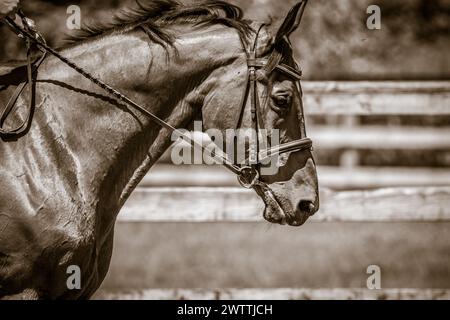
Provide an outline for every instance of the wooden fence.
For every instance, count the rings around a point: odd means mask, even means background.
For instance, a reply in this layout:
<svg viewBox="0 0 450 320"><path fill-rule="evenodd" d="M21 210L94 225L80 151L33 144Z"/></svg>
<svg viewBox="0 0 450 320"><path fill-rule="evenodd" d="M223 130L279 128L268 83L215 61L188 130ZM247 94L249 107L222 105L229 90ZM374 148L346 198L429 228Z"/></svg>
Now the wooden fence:
<svg viewBox="0 0 450 320"><path fill-rule="evenodd" d="M342 168L318 167L319 180L324 187L321 193L321 210L311 219L315 221L450 221L450 169L410 168L375 168L355 167L351 166ZM262 221L262 203L253 192L236 187L235 177L221 168L200 166L178 167L160 163L152 170L129 200L119 216L120 222L201 221ZM303 82L306 113L310 115L421 115L450 116L450 81L436 82ZM100 291L96 297L102 299L298 299L450 299L450 289L394 289L372 290L356 288L339 289L275 288L271 289L194 289L166 290L158 289L111 292ZM400 127L391 128L360 126L354 121L349 121L350 125L343 127L320 127L310 128L309 134L316 143L316 148L416 149L427 151L435 149L450 149L450 128L432 128ZM352 191L330 191L328 187L339 189L352 188L367 189Z"/></svg>

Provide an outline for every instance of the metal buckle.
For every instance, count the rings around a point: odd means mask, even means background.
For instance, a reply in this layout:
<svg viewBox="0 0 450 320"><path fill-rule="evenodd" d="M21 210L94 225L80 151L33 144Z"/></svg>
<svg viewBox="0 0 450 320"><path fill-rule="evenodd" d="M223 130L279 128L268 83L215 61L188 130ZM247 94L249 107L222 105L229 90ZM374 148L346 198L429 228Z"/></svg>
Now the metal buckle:
<svg viewBox="0 0 450 320"><path fill-rule="evenodd" d="M252 188L259 183L259 173L257 170L253 170L253 168L249 166L245 166L241 168L240 169L237 178L238 181L241 186L247 189L251 189ZM253 172L255 172L254 176Z"/></svg>

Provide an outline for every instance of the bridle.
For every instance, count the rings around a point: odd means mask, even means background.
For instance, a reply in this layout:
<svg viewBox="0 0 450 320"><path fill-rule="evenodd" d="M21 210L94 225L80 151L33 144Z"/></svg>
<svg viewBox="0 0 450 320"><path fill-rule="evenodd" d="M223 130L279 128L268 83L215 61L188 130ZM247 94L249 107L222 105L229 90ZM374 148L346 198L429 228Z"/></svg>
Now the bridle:
<svg viewBox="0 0 450 320"><path fill-rule="evenodd" d="M263 150L259 150L259 138L261 130L265 128L261 110L261 106L258 94L257 86L258 80L257 69L262 70L268 77L275 69L295 81L300 93L301 92L300 81L303 72L296 67L292 67L281 62L283 55L274 48L268 58L258 58L256 54L259 34L265 24L261 24L257 30L254 42L250 50L246 50L248 71L246 85L237 118L235 122L235 129L238 128L246 107L250 95L250 99L252 128L255 133L255 144L249 148L251 154L247 160L251 163L247 163L240 168L240 173L238 176L238 180L241 185L246 188L252 188L263 183L260 180L260 167L269 158L286 153L295 152L312 149L312 140L306 137L305 123L302 105L300 102L298 113L300 124L300 130L301 138L269 148Z"/></svg>
<svg viewBox="0 0 450 320"><path fill-rule="evenodd" d="M251 163L239 165L222 155L213 154L212 156L219 159L222 165L238 176L239 183L246 188L252 188L266 185L260 179L260 166L268 158L290 152L297 152L303 150L311 150L313 141L306 137L303 110L299 110L301 138L296 140L271 147L263 150L259 150L259 131L264 128L257 88L257 69L262 69L268 74L276 70L291 78L300 86L301 71L281 62L282 55L274 50L268 58L257 58L256 52L259 33L264 25L261 25L257 31L254 43L250 51L246 50L248 71L247 76L247 81L235 128L237 128L244 113L248 98L250 97L252 126L257 134ZM193 146L204 151L204 147L193 139L121 93L83 69L70 60L64 57L55 50L47 45L41 36L36 36L29 27L21 28L8 16L5 20L14 31L29 42L34 43L45 55L49 53L54 56L89 80L109 93L119 102L124 103L140 111L154 122L170 132L175 133ZM1 127L12 110L20 92L14 98L14 102L8 105L2 116L0 124L0 139L17 139L29 126L32 120L32 112L33 106L30 106L29 114L21 125L19 129L7 130ZM32 67L28 62L28 85L32 88L34 80L30 73L35 71L44 58ZM275 65L271 70L267 69L267 65ZM27 20L23 19L24 26Z"/></svg>

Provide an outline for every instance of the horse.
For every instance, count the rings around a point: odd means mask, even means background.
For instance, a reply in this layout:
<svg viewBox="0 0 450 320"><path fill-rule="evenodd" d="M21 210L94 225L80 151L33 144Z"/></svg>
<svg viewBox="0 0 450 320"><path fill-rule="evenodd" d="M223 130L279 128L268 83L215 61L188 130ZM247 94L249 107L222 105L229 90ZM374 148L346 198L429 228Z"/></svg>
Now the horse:
<svg viewBox="0 0 450 320"><path fill-rule="evenodd" d="M19 97L14 111L3 125L12 127L28 113L29 99L33 99L34 109L27 132L17 138L0 140L0 297L4 299L88 299L98 289L108 270L113 246L114 225L117 215L136 185L171 144L171 131L158 125L144 114L113 98L78 72L52 56L47 56L36 72L34 97L23 94ZM121 92L176 128L189 128L195 119L202 118L204 129L214 128L223 131L235 126L236 115L242 111L238 127L247 128L254 126L254 111L249 100L256 98L261 102L258 121L268 130L279 129L281 142L287 144L303 137L299 118L303 121L301 88L294 79L275 67L259 69L254 80L254 96L241 94L248 86L248 53L253 42L255 58L269 57L275 50L286 69L297 69L289 36L298 27L300 6L294 6L283 20L264 24L244 20L241 9L226 2L215 0L186 5L173 0L156 0L128 8L124 15L118 14L112 23L85 26L60 50L61 54ZM307 148L299 152L285 154L285 163L275 174L259 176L261 183L252 186L266 205L262 216L269 222L300 226L319 209L318 185L315 164L311 150ZM67 287L68 266L79 266L82 284L80 289L72 290ZM0 90L0 102L4 105L13 92L13 87Z"/></svg>

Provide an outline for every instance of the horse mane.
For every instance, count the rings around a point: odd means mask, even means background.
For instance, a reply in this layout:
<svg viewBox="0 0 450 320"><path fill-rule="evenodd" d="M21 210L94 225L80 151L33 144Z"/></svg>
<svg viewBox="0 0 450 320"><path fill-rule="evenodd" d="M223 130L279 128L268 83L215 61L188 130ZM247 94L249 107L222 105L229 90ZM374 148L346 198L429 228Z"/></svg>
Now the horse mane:
<svg viewBox="0 0 450 320"><path fill-rule="evenodd" d="M204 26L216 24L221 24L236 29L244 41L246 42L252 30L249 22L243 19L243 14L242 9L237 6L221 0L205 0L197 1L192 4L184 4L175 0L145 0L144 2L136 0L134 6L128 7L115 14L111 22L107 23L96 22L83 25L81 29L66 37L66 44L72 44L92 38L117 33L122 33L131 31L137 28L141 29L149 36L151 40L163 46L172 45L174 38L166 32L164 27L176 24L192 24L198 26Z"/></svg>

